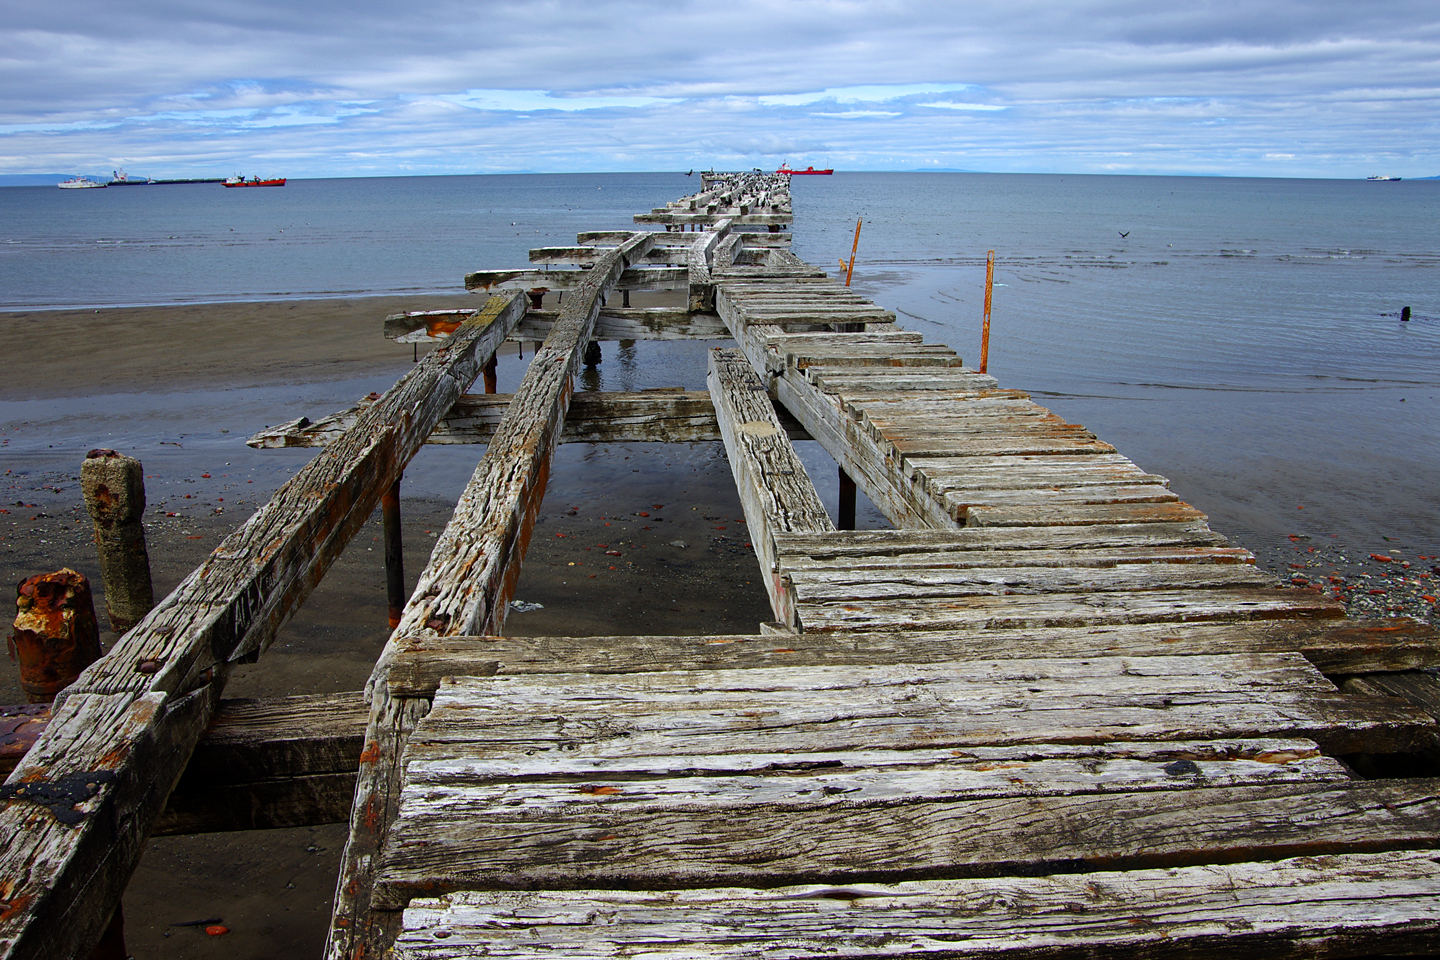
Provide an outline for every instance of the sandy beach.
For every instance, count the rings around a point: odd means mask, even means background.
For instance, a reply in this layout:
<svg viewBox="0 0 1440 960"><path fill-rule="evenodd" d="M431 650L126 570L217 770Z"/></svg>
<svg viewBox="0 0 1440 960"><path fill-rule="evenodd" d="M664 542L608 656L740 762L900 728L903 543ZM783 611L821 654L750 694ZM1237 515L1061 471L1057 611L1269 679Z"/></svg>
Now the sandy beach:
<svg viewBox="0 0 1440 960"><path fill-rule="evenodd" d="M382 317L397 310L476 306L478 297L456 296L294 301L7 314L0 328L8 375L0 386L0 438L6 487L0 505L0 573L8 583L68 565L90 576L102 612L103 590L78 483L79 463L92 446L114 447L146 463L147 535L157 597L170 590L314 453L306 450L251 450L243 440L258 429L303 415L320 417L394 381L410 367L416 352L382 339ZM770 616L723 451L712 444L562 445L517 593L527 612L512 613L505 632L518 636L750 633ZM345 826L153 839L125 897L127 943L135 957L258 957L317 955L323 942ZM379 517L374 516L258 664L237 668L225 695L259 697L360 689L388 635ZM1430 612L1416 577L1431 560L1399 552L1385 563L1296 537L1288 550L1260 558L1277 576L1312 578L1327 590L1335 576L1382 585L1352 591L1354 612L1371 615ZM408 584L414 582L480 454L479 447L430 447L408 467L402 497ZM606 358L581 389L704 388L704 349L699 343L605 344ZM501 354L500 390L513 390L533 349L511 344ZM833 465L806 443L822 495L833 498ZM0 703L22 702L17 671L0 669ZM231 932L209 938L194 921L219 919ZM861 526L884 522L862 503Z"/></svg>

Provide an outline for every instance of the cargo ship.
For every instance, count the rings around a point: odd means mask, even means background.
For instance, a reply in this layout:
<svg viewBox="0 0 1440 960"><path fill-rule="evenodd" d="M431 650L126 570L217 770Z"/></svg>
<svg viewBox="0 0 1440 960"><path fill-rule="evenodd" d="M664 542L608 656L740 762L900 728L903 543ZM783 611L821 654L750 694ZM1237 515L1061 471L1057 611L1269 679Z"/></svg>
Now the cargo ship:
<svg viewBox="0 0 1440 960"><path fill-rule="evenodd" d="M808 166L803 170L797 170L789 168L787 163L782 162L776 173L780 174L799 175L830 175L834 173L833 168L817 169L812 166Z"/></svg>
<svg viewBox="0 0 1440 960"><path fill-rule="evenodd" d="M227 188L236 187L258 187L285 186L286 178L279 178L263 179L256 177L246 180L240 174L223 180L223 186Z"/></svg>

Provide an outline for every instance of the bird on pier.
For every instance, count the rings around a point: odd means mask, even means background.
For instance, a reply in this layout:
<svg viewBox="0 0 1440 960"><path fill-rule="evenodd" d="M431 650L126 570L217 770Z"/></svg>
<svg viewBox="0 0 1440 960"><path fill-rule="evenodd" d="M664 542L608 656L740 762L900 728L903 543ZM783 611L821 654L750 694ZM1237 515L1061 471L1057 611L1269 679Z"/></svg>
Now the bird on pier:
<svg viewBox="0 0 1440 960"><path fill-rule="evenodd" d="M1130 231L1122 231L1118 233L1123 239L1128 237Z"/></svg>

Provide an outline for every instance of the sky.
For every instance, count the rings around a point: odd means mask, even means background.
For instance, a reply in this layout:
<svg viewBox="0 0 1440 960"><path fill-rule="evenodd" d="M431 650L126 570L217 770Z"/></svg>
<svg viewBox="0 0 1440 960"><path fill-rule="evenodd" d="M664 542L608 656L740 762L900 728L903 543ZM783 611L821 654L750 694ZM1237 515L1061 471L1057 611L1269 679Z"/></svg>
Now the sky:
<svg viewBox="0 0 1440 960"><path fill-rule="evenodd" d="M973 0L966 2L803 0L583 0L468 0L148 0L135 4L78 0L54 7L29 0L0 0L0 174L128 172L151 177L250 175L302 177L749 168L812 164L846 170L937 170L1303 177L1428 176L1440 173L1440 3L1400 0L1375 3L1284 0Z"/></svg>

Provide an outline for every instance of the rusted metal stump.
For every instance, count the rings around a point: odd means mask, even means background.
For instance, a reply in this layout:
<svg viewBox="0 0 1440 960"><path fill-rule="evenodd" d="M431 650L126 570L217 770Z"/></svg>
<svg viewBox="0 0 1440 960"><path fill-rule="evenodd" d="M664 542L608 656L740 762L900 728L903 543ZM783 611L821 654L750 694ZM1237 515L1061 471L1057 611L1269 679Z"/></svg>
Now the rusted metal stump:
<svg viewBox="0 0 1440 960"><path fill-rule="evenodd" d="M17 613L9 643L10 656L19 662L22 687L30 703L52 703L56 694L75 680L83 669L102 655L89 581L76 571L66 568L59 571L33 576L19 584L17 592Z"/></svg>

